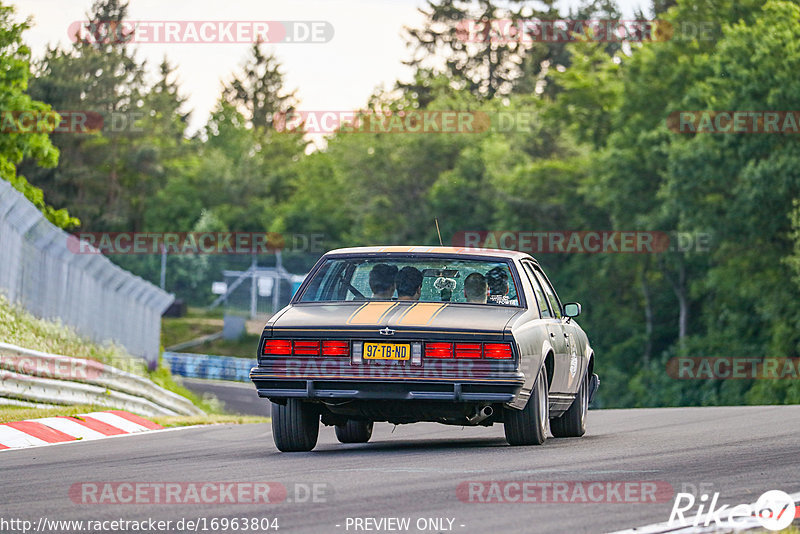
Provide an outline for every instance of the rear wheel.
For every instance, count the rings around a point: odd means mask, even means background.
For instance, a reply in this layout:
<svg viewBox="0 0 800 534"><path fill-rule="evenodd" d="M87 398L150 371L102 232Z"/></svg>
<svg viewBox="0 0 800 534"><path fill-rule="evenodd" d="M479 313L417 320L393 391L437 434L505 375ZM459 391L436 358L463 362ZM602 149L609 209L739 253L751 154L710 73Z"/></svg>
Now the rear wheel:
<svg viewBox="0 0 800 534"><path fill-rule="evenodd" d="M348 420L345 425L335 425L336 438L342 443L367 443L371 437L373 429L373 421Z"/></svg>
<svg viewBox="0 0 800 534"><path fill-rule="evenodd" d="M294 452L309 451L314 448L318 440L320 415L318 410L312 405L297 399L288 399L285 405L272 403L272 422L273 436L276 447L283 452Z"/></svg>
<svg viewBox="0 0 800 534"><path fill-rule="evenodd" d="M546 441L549 417L547 368L543 367L534 385L529 401L523 410L505 409L504 422L504 428L507 441L512 445L541 445Z"/></svg>
<svg viewBox="0 0 800 534"><path fill-rule="evenodd" d="M588 391L589 377L587 372L587 375L581 384L575 399L569 409L560 416L551 420L550 423L551 431L554 437L579 437L585 434L585 427L588 408L589 393Z"/></svg>

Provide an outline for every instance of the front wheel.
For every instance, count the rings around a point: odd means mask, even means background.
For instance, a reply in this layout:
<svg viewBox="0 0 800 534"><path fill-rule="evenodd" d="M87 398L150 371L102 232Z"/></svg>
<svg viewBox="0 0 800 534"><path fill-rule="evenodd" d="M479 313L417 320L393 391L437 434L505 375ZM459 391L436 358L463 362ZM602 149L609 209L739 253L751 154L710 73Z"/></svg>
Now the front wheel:
<svg viewBox="0 0 800 534"><path fill-rule="evenodd" d="M348 420L345 425L335 425L336 438L342 443L367 443L371 437L373 429L373 421Z"/></svg>
<svg viewBox="0 0 800 534"><path fill-rule="evenodd" d="M320 413L313 405L297 399L288 399L285 405L272 403L272 423L273 437L276 447L283 452L303 452L312 450L318 441Z"/></svg>
<svg viewBox="0 0 800 534"><path fill-rule="evenodd" d="M581 384L575 399L567 411L560 416L551 420L550 424L552 433L554 437L582 437L585 433L589 399L588 384L589 386L589 377L587 372L587 375Z"/></svg>
<svg viewBox="0 0 800 534"><path fill-rule="evenodd" d="M511 445L541 445L546 441L549 418L548 381L546 368L542 367L533 388L530 399L523 410L505 409L504 422L504 428L507 441Z"/></svg>

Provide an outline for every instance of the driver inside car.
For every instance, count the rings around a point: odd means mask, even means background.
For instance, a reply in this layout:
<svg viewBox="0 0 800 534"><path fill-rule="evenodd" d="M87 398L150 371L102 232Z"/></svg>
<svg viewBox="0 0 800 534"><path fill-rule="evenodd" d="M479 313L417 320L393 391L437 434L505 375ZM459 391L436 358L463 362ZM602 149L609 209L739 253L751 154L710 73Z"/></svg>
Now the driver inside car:
<svg viewBox="0 0 800 534"><path fill-rule="evenodd" d="M373 293L373 299L392 299L395 291L395 280L398 270L396 266L390 265L383 263L379 263L372 268L369 274L369 284L370 288Z"/></svg>

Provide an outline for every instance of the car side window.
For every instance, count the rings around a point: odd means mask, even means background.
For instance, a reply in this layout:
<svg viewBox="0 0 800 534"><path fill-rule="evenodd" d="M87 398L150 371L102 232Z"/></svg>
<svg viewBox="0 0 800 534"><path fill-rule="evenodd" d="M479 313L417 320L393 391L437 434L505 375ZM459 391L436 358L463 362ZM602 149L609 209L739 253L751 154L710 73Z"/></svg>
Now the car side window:
<svg viewBox="0 0 800 534"><path fill-rule="evenodd" d="M551 307L554 313L555 317L560 318L562 317L561 311L560 304L556 296L554 291L547 280L538 268L535 271L537 276L546 295L551 305Z"/></svg>
<svg viewBox="0 0 800 534"><path fill-rule="evenodd" d="M542 318L550 318L552 315L548 306L546 298L538 281L532 269L531 265L527 263L523 263L526 273L530 281L534 291L536 301Z"/></svg>

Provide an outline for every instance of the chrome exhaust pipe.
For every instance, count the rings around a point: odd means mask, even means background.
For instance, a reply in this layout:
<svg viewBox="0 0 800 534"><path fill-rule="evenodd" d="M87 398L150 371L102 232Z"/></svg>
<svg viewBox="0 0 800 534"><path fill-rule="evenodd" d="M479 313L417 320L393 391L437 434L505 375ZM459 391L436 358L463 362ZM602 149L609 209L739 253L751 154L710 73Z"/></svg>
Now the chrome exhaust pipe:
<svg viewBox="0 0 800 534"><path fill-rule="evenodd" d="M488 405L481 408L477 409L475 414L467 418L467 420L469 423L474 425L479 423L490 417L495 413L492 407Z"/></svg>

